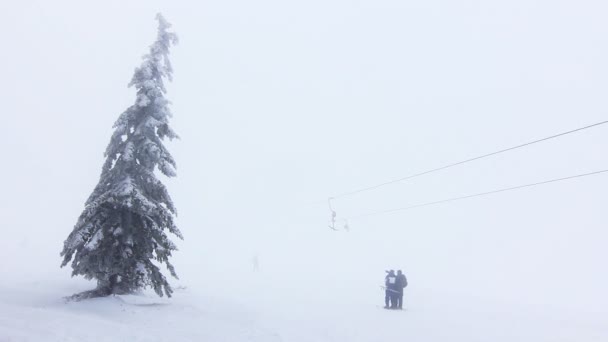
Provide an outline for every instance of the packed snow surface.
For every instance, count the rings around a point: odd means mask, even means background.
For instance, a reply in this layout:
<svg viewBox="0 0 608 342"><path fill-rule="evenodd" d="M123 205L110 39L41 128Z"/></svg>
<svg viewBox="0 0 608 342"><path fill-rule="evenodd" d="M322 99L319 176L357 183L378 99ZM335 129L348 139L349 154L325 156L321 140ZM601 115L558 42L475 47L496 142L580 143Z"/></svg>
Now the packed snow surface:
<svg viewBox="0 0 608 342"><path fill-rule="evenodd" d="M258 341L262 342L287 341L504 341L607 341L608 329L600 318L591 316L579 317L568 312L533 310L503 303L502 305L452 295L426 292L418 288L407 292L406 311L391 311L380 308L382 297L379 290L375 297L350 298L337 292L331 302L302 297L288 291L279 291L260 276L254 284L232 298L227 292L220 295L207 292L203 289L178 288L172 299L161 299L152 294L117 296L66 303L59 296L65 287L53 282L47 291L40 283L25 284L19 290L3 288L0 306L0 342L35 341Z"/></svg>
<svg viewBox="0 0 608 342"><path fill-rule="evenodd" d="M307 228L299 230L295 227L288 233L275 235L277 245L269 245L254 259L238 246L220 243L213 247L202 240L185 249L176 266L181 280L172 280L175 292L172 298L158 297L150 290L134 295L108 297L68 303L62 297L93 288L94 284L81 278L70 278L68 269L58 269L55 260L44 261L47 271L34 271L38 266L6 264L6 271L14 276L0 285L0 342L67 341L81 342L120 341L130 342L233 341L276 342L374 341L461 342L481 341L506 342L521 341L540 342L544 341L603 342L608 340L608 312L598 306L586 305L580 292L564 293L563 297L527 298L517 288L533 289L530 280L512 278L512 282L498 290L468 279L466 269L457 269L450 281L443 282L431 277L438 266L431 267L431 259L410 263L404 269L409 281L405 294L403 311L383 310L384 293L380 287L384 279L383 252L375 247L366 251L365 246L375 244L370 234L357 232L339 234ZM52 253L51 247L37 249L42 253ZM556 288L573 282L565 281L555 283ZM308 249L314 243L315 249Z"/></svg>

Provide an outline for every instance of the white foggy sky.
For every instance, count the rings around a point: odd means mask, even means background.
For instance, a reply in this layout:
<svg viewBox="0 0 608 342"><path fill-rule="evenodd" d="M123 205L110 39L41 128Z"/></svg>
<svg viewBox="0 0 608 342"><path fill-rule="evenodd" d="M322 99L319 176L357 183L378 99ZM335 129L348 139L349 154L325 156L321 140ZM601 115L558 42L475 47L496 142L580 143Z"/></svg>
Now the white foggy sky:
<svg viewBox="0 0 608 342"><path fill-rule="evenodd" d="M134 100L134 91L125 87L155 35L154 13L162 11L181 39L171 53L175 74L167 96L173 103L173 127L183 139L168 144L178 163L178 179L166 181L179 211L179 224L186 238L176 258L178 271L186 281L197 267L225 268L248 259L256 251L274 250L278 261L283 242L290 243L313 230L328 239L304 248L314 264L314 251L350 255L359 266L332 264L348 269L365 268L373 273L400 264L426 286L456 279L455 287L480 284L476 291L500 294L504 286L525 297L547 293L548 298L569 291L582 306L607 298L603 292L608 280L603 272L608 235L605 228L608 178L604 175L353 222L351 235L326 233L327 210L324 201L328 196L400 177L606 119L608 86L608 5L603 1L318 1L233 1L213 2L175 1L3 1L0 5L2 128L3 163L0 169L2 229L11 237L0 242L0 268L26 274L42 268L49 273L58 272L60 249L98 178L113 122ZM338 214L352 215L605 169L606 126L337 202ZM291 255L306 270L305 262Z"/></svg>

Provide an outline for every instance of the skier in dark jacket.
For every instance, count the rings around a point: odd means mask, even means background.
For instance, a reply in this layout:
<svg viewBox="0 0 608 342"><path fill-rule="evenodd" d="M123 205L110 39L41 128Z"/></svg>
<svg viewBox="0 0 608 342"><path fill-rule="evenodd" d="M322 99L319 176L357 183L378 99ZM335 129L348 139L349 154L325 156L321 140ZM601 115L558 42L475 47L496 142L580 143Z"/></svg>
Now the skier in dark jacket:
<svg viewBox="0 0 608 342"><path fill-rule="evenodd" d="M394 270L390 270L385 278L385 309L392 308L397 308L397 296L398 292L397 287L397 278L395 274Z"/></svg>
<svg viewBox="0 0 608 342"><path fill-rule="evenodd" d="M397 305L396 305L398 309L402 309L403 301L403 297L404 289L407 285L407 279L400 269L397 271L396 280L396 290L398 291L396 294L396 299Z"/></svg>

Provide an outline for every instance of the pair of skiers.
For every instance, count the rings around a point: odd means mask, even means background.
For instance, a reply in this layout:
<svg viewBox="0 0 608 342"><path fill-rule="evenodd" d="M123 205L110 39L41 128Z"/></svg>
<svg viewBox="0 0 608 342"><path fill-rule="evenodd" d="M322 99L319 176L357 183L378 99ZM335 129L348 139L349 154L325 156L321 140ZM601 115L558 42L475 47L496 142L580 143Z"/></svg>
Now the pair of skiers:
<svg viewBox="0 0 608 342"><path fill-rule="evenodd" d="M404 289L407 285L407 280L405 276L400 269L398 270L396 275L394 270L386 271L387 273L385 280L385 309L402 309L403 303L403 295Z"/></svg>

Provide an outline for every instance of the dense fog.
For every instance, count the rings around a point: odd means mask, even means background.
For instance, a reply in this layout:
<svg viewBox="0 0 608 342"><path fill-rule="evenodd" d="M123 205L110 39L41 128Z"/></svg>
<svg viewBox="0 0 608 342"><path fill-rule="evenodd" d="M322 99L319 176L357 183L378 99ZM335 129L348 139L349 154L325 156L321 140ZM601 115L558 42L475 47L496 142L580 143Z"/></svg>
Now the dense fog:
<svg viewBox="0 0 608 342"><path fill-rule="evenodd" d="M607 125L601 126L406 181L333 200L340 229L347 218L350 230L330 230L327 198L606 120L608 85L608 5L600 1L519 0L506 2L444 1L227 1L217 2L109 1L91 2L69 1L2 2L0 11L3 52L0 56L3 145L0 262L3 296L43 288L58 298L96 286L93 282L71 277L69 267L60 269L60 250L98 179L114 121L134 100L134 91L126 86L155 35L154 14L162 11L181 40L170 52L175 75L166 92L174 115L171 122L181 139L166 144L178 163L176 179L162 178L178 209L178 225L185 236L172 260L181 279L170 282L210 298L224 298L256 308L290 306L293 301L315 303L293 315L316 315L310 308L334 307L349 303L383 304L382 286L385 269L402 269L408 277L405 304L411 311L431 304L441 308L443 298L484 303L490 307L551 312L555 327L576 317L587 322L607 316L606 231L607 175L603 174L382 215L361 216L370 213L606 169ZM605 329L593 336L607 336Z"/></svg>

